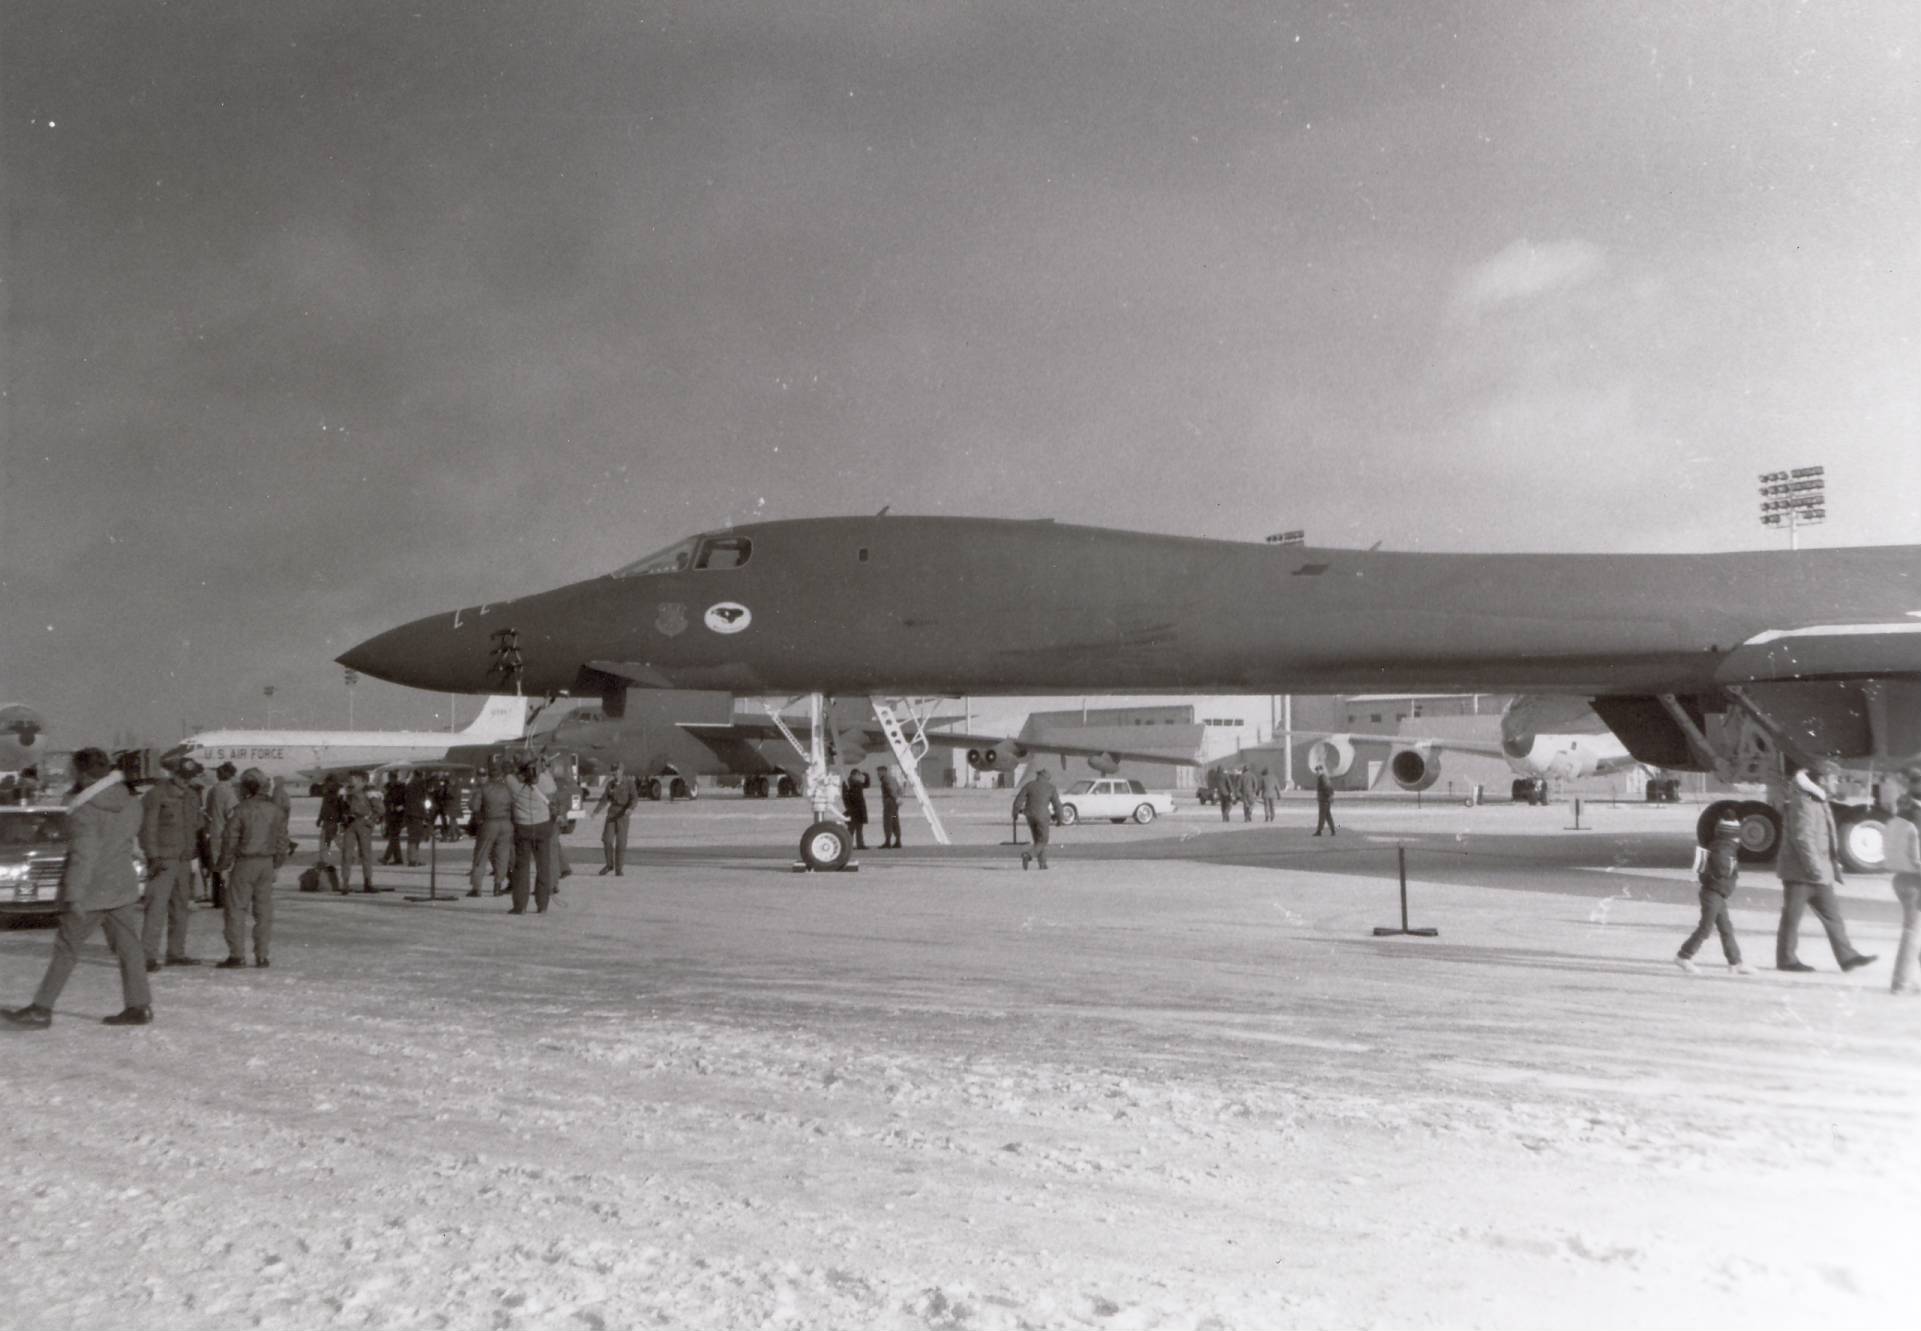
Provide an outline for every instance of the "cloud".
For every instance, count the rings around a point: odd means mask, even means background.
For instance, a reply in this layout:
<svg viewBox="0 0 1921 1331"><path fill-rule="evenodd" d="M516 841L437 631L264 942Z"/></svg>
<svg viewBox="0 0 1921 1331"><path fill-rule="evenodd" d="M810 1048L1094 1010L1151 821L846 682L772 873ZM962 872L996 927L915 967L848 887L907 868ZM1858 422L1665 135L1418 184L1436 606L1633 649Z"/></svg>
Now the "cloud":
<svg viewBox="0 0 1921 1331"><path fill-rule="evenodd" d="M1574 289L1599 276L1607 264L1604 253L1599 246L1577 238L1537 245L1523 237L1470 269L1456 283L1452 305L1455 315L1469 320L1503 306L1527 302L1548 294Z"/></svg>

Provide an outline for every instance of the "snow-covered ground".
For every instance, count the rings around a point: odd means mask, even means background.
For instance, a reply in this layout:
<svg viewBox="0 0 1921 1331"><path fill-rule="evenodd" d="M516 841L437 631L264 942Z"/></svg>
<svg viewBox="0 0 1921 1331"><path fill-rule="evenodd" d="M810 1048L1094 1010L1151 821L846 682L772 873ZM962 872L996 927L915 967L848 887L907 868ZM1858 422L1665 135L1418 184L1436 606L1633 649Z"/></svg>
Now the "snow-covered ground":
<svg viewBox="0 0 1921 1331"><path fill-rule="evenodd" d="M1682 977L1668 959L1694 920L1685 866L1693 810L1591 809L1598 831L1568 832L1569 810L1343 804L1344 836L1313 841L1306 806L1250 828L1189 807L1154 826L1068 829L1050 874L1022 873L1004 838L1004 794L946 798L960 848L866 853L859 874L812 878L786 872L800 810L725 796L641 813L628 877L600 879L593 835L575 836L577 872L548 916L507 917L504 902L301 897L285 873L272 971L169 971L156 976L158 1024L138 1031L99 1027L120 997L103 949L74 978L51 1032L0 1040L1 1324L13 1328L632 1327L1890 1326L1912 1320L1921 1218L1921 1004L1886 994L1896 915L1884 878L1852 885L1847 907L1855 938L1883 961L1842 978L1812 926L1802 951L1821 975L1729 977L1710 941L1702 978ZM0 931L0 1001L25 1003L46 959L50 930ZM1754 962L1771 964L1774 883L1756 876L1735 915ZM1373 938L1395 915L1394 842L1409 844L1415 915L1439 940ZM196 953L222 955L216 917L195 913Z"/></svg>

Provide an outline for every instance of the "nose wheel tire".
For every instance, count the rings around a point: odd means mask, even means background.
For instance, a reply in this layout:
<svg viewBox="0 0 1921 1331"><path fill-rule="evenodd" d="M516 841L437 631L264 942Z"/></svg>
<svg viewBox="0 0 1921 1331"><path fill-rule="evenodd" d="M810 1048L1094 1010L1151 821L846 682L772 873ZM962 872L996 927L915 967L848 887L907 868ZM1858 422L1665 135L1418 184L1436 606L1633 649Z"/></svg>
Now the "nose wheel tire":
<svg viewBox="0 0 1921 1331"><path fill-rule="evenodd" d="M808 868L817 871L837 871L845 868L851 856L852 840L845 826L831 821L821 821L810 826L801 838L800 849L801 858Z"/></svg>

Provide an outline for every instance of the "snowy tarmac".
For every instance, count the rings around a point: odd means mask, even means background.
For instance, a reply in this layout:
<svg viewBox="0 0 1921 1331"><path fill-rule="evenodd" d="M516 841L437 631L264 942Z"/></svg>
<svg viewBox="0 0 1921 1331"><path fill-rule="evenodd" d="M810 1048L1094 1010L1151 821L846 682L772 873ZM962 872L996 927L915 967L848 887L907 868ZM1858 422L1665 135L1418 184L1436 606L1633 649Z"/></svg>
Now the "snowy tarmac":
<svg viewBox="0 0 1921 1331"><path fill-rule="evenodd" d="M865 851L854 875L789 873L804 808L717 793L693 804L641 808L626 878L599 878L596 833L570 838L576 872L547 916L507 917L504 898L439 904L298 894L283 872L272 971L169 970L155 976L157 1024L131 1032L97 1025L119 1005L116 976L98 944L66 991L53 1030L0 1041L0 1203L8 1223L0 1318L8 1328L1337 1327L1889 1326L1912 1319L1921 1218L1921 1003L1886 994L1898 914L1884 877L1848 885L1848 925L1878 964L1842 977L1812 921L1801 951L1822 973L1792 978L1770 970L1778 884L1750 869L1734 917L1758 976L1728 976L1711 940L1692 979L1670 961L1696 916L1687 865L1696 808L1591 807L1575 833L1569 810L1343 801L1339 839L1311 839L1312 804L1287 803L1277 824L1228 824L1192 803L1150 827L1090 825L1059 832L1053 871L1023 873L1007 839L1005 792L941 797L957 846L935 850L911 815L906 852ZM25 1003L52 946L49 928L0 930L0 1002ZM1372 937L1396 917L1396 845L1408 847L1414 922L1440 928L1438 940ZM215 914L195 911L194 952L223 955ZM464 890L465 845L443 849L441 890ZM395 886L424 891L427 871L387 871ZM293 827L311 861L312 801Z"/></svg>

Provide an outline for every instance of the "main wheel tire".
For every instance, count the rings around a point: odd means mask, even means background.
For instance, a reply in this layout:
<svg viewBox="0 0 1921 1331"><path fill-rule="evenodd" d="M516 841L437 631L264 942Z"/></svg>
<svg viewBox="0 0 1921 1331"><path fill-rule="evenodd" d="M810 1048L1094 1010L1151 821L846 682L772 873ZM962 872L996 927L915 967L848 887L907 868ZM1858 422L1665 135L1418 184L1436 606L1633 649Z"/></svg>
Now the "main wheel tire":
<svg viewBox="0 0 1921 1331"><path fill-rule="evenodd" d="M686 781L682 777L677 776L672 778L669 789L670 799L675 800L690 798Z"/></svg>
<svg viewBox="0 0 1921 1331"><path fill-rule="evenodd" d="M1886 866L1885 816L1878 811L1858 810L1850 812L1846 806L1836 806L1840 857L1847 872L1860 873L1881 872Z"/></svg>
<svg viewBox="0 0 1921 1331"><path fill-rule="evenodd" d="M1073 826L1079 821L1079 814L1077 808L1072 803L1062 805L1060 817L1060 823L1064 826Z"/></svg>
<svg viewBox="0 0 1921 1331"><path fill-rule="evenodd" d="M845 826L832 821L824 820L811 825L804 834L800 843L801 858L808 867L816 871L838 871L844 869L851 857L852 840Z"/></svg>
<svg viewBox="0 0 1921 1331"><path fill-rule="evenodd" d="M645 787L645 792L648 799L655 802L661 801L665 793L665 787L658 777L649 779Z"/></svg>
<svg viewBox="0 0 1921 1331"><path fill-rule="evenodd" d="M1152 822L1156 816L1156 811L1151 804L1143 803L1134 810L1132 817L1134 822L1141 825L1146 825Z"/></svg>
<svg viewBox="0 0 1921 1331"><path fill-rule="evenodd" d="M1722 800L1710 803L1698 817L1696 830L1697 844L1703 847L1709 845L1712 839L1714 825L1724 817L1739 819L1740 801Z"/></svg>
<svg viewBox="0 0 1921 1331"><path fill-rule="evenodd" d="M788 798L798 796L798 787L792 777L783 775L778 778L777 791L779 798Z"/></svg>
<svg viewBox="0 0 1921 1331"><path fill-rule="evenodd" d="M1759 864L1772 862L1778 853L1782 837L1782 819L1778 812L1765 803L1757 801L1743 801L1735 806L1735 817L1741 822L1739 857L1742 863Z"/></svg>
<svg viewBox="0 0 1921 1331"><path fill-rule="evenodd" d="M1533 805L1533 782L1525 779L1515 779L1511 785L1511 802Z"/></svg>

